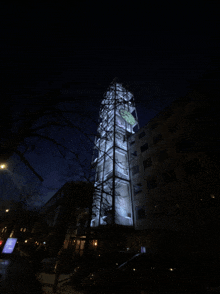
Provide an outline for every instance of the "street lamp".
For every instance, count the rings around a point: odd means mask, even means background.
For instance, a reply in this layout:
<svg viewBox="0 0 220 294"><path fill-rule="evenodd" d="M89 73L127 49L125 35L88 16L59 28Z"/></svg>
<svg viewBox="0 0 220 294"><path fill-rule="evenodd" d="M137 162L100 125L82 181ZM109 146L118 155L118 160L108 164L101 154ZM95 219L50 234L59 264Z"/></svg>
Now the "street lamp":
<svg viewBox="0 0 220 294"><path fill-rule="evenodd" d="M6 165L5 164L1 164L0 167L1 169L5 169L6 167Z"/></svg>

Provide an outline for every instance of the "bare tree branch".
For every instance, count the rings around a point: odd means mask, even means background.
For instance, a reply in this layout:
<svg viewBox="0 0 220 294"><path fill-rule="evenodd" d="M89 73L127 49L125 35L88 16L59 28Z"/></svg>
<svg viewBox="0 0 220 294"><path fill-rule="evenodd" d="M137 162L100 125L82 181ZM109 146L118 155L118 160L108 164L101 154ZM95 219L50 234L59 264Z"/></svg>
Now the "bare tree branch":
<svg viewBox="0 0 220 294"><path fill-rule="evenodd" d="M38 178L41 182L43 182L43 178L39 175L31 165L28 160L24 157L23 153L22 153L18 150L13 151L17 154L25 165L30 168L30 169Z"/></svg>

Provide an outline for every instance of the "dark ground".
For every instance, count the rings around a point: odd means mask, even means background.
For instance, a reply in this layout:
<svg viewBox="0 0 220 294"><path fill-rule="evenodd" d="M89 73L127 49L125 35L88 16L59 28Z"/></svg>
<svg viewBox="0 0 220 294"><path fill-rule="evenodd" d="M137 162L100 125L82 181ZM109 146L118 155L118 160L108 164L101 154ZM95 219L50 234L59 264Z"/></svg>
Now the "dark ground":
<svg viewBox="0 0 220 294"><path fill-rule="evenodd" d="M11 261L10 264L7 269L6 279L1 282L0 285L0 293L3 294L15 293L20 294L26 293L29 294L43 294L43 293L40 282L37 279L35 275L35 270L33 264L31 264L27 258L23 256L20 256L19 252L16 249L12 256L8 257Z"/></svg>

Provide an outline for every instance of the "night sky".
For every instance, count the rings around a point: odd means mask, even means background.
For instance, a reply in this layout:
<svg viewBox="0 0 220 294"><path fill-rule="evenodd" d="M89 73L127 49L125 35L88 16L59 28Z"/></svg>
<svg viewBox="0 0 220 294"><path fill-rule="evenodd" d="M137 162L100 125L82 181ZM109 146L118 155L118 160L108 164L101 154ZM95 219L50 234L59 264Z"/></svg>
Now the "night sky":
<svg viewBox="0 0 220 294"><path fill-rule="evenodd" d="M216 66L215 61L219 56L219 18L217 1L183 2L155 1L149 1L143 6L132 5L126 2L122 5L113 1L104 1L98 6L92 1L77 1L72 4L51 2L31 1L28 5L14 4L1 4L0 15L1 28L0 33L0 58L1 124L6 128L12 128L15 132L23 113L27 111L30 115L43 105L55 105L60 109L69 110L68 117L72 123L81 128L59 128L54 126L40 133L55 139L79 155L80 166L73 158L73 154L65 149L65 160L53 144L35 137L25 140L27 148L21 144L19 148L21 152L25 151L25 156L36 170L45 180L41 183L28 168L24 166L16 155L9 160L8 171L1 172L1 198L16 198L20 191L28 192L30 187L40 195L39 200L35 197L30 205L41 204L49 199L66 181L83 179L85 170L88 177L92 151L92 143L96 130L100 103L110 83L116 77L133 92L137 108L140 127L144 125L160 111L174 100L189 93L190 80L199 80L206 71ZM34 127L40 126L50 118L49 114L35 123ZM0 137L1 143L7 139L7 130ZM15 122L9 127L9 121Z"/></svg>

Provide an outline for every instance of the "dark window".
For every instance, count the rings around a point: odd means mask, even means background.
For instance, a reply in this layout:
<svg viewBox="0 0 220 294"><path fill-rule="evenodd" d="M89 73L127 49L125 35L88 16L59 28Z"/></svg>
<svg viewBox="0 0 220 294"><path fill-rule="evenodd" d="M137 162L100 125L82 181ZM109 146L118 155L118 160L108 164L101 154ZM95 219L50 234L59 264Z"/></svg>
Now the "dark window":
<svg viewBox="0 0 220 294"><path fill-rule="evenodd" d="M147 159L143 161L144 169L146 169L148 167L152 166L152 163L151 158L147 158Z"/></svg>
<svg viewBox="0 0 220 294"><path fill-rule="evenodd" d="M140 139L145 136L145 132L144 131L139 134L139 139Z"/></svg>
<svg viewBox="0 0 220 294"><path fill-rule="evenodd" d="M187 139L183 139L182 141L176 143L176 152L184 152L193 151L195 144L195 142L191 140Z"/></svg>
<svg viewBox="0 0 220 294"><path fill-rule="evenodd" d="M178 129L178 124L176 124L168 128L170 130L168 131L172 133L176 133L176 132Z"/></svg>
<svg viewBox="0 0 220 294"><path fill-rule="evenodd" d="M164 111L164 113L162 115L163 119L165 119L165 120L172 116L173 115L173 111L171 110L166 110L168 111Z"/></svg>
<svg viewBox="0 0 220 294"><path fill-rule="evenodd" d="M148 143L145 143L144 145L140 147L141 151L142 152L143 152L148 149Z"/></svg>
<svg viewBox="0 0 220 294"><path fill-rule="evenodd" d="M134 144L135 142L136 141L132 141L131 143L130 141L130 146Z"/></svg>
<svg viewBox="0 0 220 294"><path fill-rule="evenodd" d="M140 206L136 207L136 218L137 220L146 218L145 209L145 207L143 206Z"/></svg>
<svg viewBox="0 0 220 294"><path fill-rule="evenodd" d="M176 175L174 171L175 170L171 170L167 172L162 174L163 180L167 183L171 182L176 180Z"/></svg>
<svg viewBox="0 0 220 294"><path fill-rule="evenodd" d="M159 162L161 162L168 158L168 155L166 150L162 150L162 152L161 150L158 158Z"/></svg>
<svg viewBox="0 0 220 294"><path fill-rule="evenodd" d="M138 166L134 166L132 169L132 175L134 175L138 173L139 171L139 166L137 165Z"/></svg>
<svg viewBox="0 0 220 294"><path fill-rule="evenodd" d="M201 120L207 119L208 115L208 113L209 109L206 107L207 108L202 107L200 108L198 108L194 109L192 113L186 116L187 119L191 119L195 121L196 120L203 121ZM213 109L210 114L209 115L213 115Z"/></svg>
<svg viewBox="0 0 220 294"><path fill-rule="evenodd" d="M106 216L112 215L112 210L108 208L104 208L103 211L103 215Z"/></svg>
<svg viewBox="0 0 220 294"><path fill-rule="evenodd" d="M158 123L156 123L151 126L151 130L155 129L158 125Z"/></svg>
<svg viewBox="0 0 220 294"><path fill-rule="evenodd" d="M147 184L148 189L153 189L157 187L157 184L156 177L150 177L149 179L148 177Z"/></svg>
<svg viewBox="0 0 220 294"><path fill-rule="evenodd" d="M190 175L196 174L201 171L201 166L199 161L200 160L196 158L194 159L189 161L184 164L184 169L187 174Z"/></svg>
<svg viewBox="0 0 220 294"><path fill-rule="evenodd" d="M136 195L142 191L142 185L143 184L139 183L133 186L134 188L134 195Z"/></svg>
<svg viewBox="0 0 220 294"><path fill-rule="evenodd" d="M162 139L162 135L160 134L159 134L153 138L153 143L155 144L161 140Z"/></svg>
<svg viewBox="0 0 220 294"><path fill-rule="evenodd" d="M130 154L133 156L137 156L137 151L135 151Z"/></svg>

